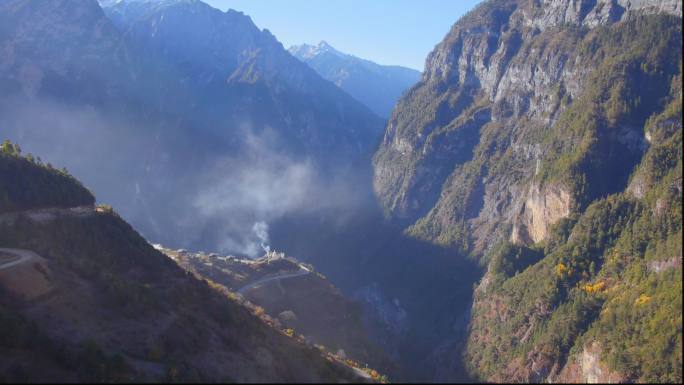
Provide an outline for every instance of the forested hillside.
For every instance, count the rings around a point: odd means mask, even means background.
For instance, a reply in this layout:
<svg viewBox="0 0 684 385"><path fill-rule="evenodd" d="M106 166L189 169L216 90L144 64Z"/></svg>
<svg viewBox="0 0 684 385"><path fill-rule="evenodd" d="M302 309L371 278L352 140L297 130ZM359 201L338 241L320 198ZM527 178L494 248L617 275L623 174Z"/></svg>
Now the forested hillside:
<svg viewBox="0 0 684 385"><path fill-rule="evenodd" d="M0 178L3 182L0 186L0 213L30 209L56 207L66 208L93 204L95 199L90 192L86 189L74 178L64 170L57 170L50 163L45 164L39 159L29 154L25 157L21 156L21 148L17 145L5 140L0 147Z"/></svg>
<svg viewBox="0 0 684 385"><path fill-rule="evenodd" d="M682 149L682 5L672 1L575 3L568 1L487 1L459 20L428 59L424 78L397 104L375 159L375 190L389 219L403 226L408 235L452 248L488 267L476 290L465 352L454 360L463 360L473 378L486 381L681 381L682 345L681 247Z"/></svg>

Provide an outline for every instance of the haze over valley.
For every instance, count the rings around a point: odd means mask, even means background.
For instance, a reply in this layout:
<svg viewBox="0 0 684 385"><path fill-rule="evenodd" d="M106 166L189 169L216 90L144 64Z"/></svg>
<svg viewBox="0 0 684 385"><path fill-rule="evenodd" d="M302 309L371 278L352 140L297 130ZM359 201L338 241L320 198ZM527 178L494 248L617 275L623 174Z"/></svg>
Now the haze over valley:
<svg viewBox="0 0 684 385"><path fill-rule="evenodd" d="M0 174L0 353L0 382L129 382L682 382L682 4L676 1L487 0L453 17L452 26L425 59L424 72L346 54L314 35L304 44L285 47L273 33L239 10L221 10L199 0L3 0L0 4ZM385 2L395 15L409 16L417 4ZM355 20L341 19L329 28L351 28ZM415 30L393 38L408 46Z"/></svg>

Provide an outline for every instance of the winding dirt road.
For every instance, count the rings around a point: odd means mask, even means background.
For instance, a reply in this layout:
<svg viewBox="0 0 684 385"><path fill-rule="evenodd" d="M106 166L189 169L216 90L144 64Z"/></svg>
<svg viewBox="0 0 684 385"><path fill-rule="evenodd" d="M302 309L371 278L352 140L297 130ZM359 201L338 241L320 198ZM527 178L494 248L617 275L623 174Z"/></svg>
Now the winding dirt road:
<svg viewBox="0 0 684 385"><path fill-rule="evenodd" d="M274 281L306 275L311 273L311 271L305 267L300 266L300 270L296 272L292 273L287 273L270 276L265 277L244 286L237 291L237 294L244 295L246 292L259 287L263 285Z"/></svg>
<svg viewBox="0 0 684 385"><path fill-rule="evenodd" d="M45 259L32 251L28 250L7 248L0 248L0 285L10 292L25 300L32 300L42 296L51 292L54 288L52 283L50 270Z"/></svg>
<svg viewBox="0 0 684 385"><path fill-rule="evenodd" d="M76 206L78 207L64 208L46 208L13 212L4 213L0 214L0 224L12 224L20 216L25 217L35 222L49 222L59 217L65 216L70 217L85 217L93 215L98 209L93 206Z"/></svg>
<svg viewBox="0 0 684 385"><path fill-rule="evenodd" d="M16 257L4 263L0 262L0 270L5 269L21 264L25 263L36 257L36 254L31 251L27 250L18 249L0 248L0 254L9 256Z"/></svg>

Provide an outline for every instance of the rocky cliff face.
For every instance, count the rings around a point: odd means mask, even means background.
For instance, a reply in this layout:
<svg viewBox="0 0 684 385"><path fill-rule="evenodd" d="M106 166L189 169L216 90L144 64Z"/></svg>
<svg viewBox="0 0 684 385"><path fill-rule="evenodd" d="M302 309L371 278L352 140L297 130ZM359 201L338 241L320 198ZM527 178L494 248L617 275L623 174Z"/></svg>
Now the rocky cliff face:
<svg viewBox="0 0 684 385"><path fill-rule="evenodd" d="M581 354L574 360L566 365L558 377L553 379L554 382L563 383L586 383L590 384L603 383L621 383L625 381L625 378L616 373L610 371L605 364L601 364L601 356L602 350L597 342L583 348Z"/></svg>
<svg viewBox="0 0 684 385"><path fill-rule="evenodd" d="M404 227L409 235L471 254L489 266L475 293L464 362L474 377L490 381L551 381L576 366L578 380L633 379L648 380L681 379L678 355L653 353L660 347L677 345L681 335L681 297L676 294L681 267L671 257L682 245L673 239L681 234L680 205L674 203L681 195L681 71L681 3L670 1L487 1L459 20L427 59L424 77L399 102L388 123L382 143L374 158L374 188L388 218ZM656 333L641 325L660 322L673 324ZM664 276L653 267L673 265ZM646 282L658 282L659 289L646 289ZM624 343L618 342L617 329L628 338ZM663 365L653 362L649 355L661 357Z"/></svg>
<svg viewBox="0 0 684 385"><path fill-rule="evenodd" d="M511 236L512 243L533 244L542 241L547 237L550 226L569 215L571 211L570 209L571 197L569 193L561 188L550 186L546 186L545 190L541 191L538 186L533 185L530 189L519 215L514 220Z"/></svg>
<svg viewBox="0 0 684 385"><path fill-rule="evenodd" d="M652 13L681 15L681 4L674 1L646 2L588 1L497 1L483 4L460 20L429 56L423 78L398 104L388 124L382 145L375 155L375 190L389 216L406 225L416 224L411 231L416 235L446 244L471 243L479 251L495 237L508 238L512 231L491 223L513 225L522 207L527 206L524 216L534 223L532 242L545 238L543 228L568 215L576 197L570 186L557 186L566 191L562 211L536 210L533 189L545 189L534 182L558 151L549 135L561 115L585 90L589 76L600 65L596 53L582 45L592 41L592 29ZM608 139L608 146L621 147L637 160L643 150L643 134L633 127L621 126L622 134ZM454 230L457 226L467 229L472 238Z"/></svg>

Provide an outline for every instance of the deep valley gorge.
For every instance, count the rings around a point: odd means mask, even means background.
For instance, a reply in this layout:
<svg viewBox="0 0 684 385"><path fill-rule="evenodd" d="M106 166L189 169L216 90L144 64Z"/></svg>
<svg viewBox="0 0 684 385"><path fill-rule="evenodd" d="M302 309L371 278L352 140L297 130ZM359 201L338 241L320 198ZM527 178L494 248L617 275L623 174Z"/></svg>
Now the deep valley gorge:
<svg viewBox="0 0 684 385"><path fill-rule="evenodd" d="M680 383L682 379L682 3L677 0L485 0L450 21L452 27L430 46L423 71L365 60L325 42L288 46L256 16L197 0L0 0L0 151L0 357L0 382L423 382ZM409 51L408 34L399 40Z"/></svg>

